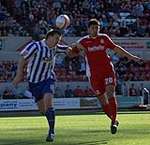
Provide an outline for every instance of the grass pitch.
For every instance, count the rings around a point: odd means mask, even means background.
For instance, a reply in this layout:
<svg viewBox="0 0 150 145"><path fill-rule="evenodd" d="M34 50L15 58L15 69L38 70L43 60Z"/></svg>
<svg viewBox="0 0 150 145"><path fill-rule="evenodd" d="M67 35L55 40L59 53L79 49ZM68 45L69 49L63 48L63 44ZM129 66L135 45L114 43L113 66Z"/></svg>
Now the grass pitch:
<svg viewBox="0 0 150 145"><path fill-rule="evenodd" d="M56 123L56 135L55 142L51 143L45 142L45 140L47 133L47 126L46 119L43 117L0 117L0 145L46 145L50 144L55 145L150 145L150 112L140 113L142 112L132 113L122 113L117 116L120 122L118 133L114 135L111 134L109 129L110 125L110 122L105 115L100 114L88 115L79 115L57 116Z"/></svg>

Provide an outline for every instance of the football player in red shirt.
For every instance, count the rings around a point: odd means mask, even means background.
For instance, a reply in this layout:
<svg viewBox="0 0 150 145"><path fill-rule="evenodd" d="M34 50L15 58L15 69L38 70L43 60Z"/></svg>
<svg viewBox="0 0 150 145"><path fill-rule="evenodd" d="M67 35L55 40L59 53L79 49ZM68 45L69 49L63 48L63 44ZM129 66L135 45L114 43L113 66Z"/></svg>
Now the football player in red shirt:
<svg viewBox="0 0 150 145"><path fill-rule="evenodd" d="M103 110L106 114L111 120L111 124L110 129L111 129L111 133L114 134L117 132L117 128L119 123L116 118L117 114L117 105L115 93L116 81L114 67L109 56L107 54L107 49L112 49L113 51L121 56L126 57L130 60L139 61L142 59L138 57L131 54L113 42L108 35L99 33L100 26L99 25L99 21L95 19L91 19L88 24L88 31L89 35L86 36L81 38L77 43L73 44L72 50L71 48L69 52L68 52L71 57L78 55L82 50L85 56L86 64L86 73L89 79L91 86L99 100L103 109Z"/></svg>

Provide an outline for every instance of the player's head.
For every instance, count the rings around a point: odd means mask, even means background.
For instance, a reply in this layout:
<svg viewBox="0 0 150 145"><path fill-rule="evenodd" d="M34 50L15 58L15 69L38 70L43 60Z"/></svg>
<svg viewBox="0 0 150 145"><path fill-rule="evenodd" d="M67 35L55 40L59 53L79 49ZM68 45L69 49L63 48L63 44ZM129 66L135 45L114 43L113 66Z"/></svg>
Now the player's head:
<svg viewBox="0 0 150 145"><path fill-rule="evenodd" d="M47 44L50 48L53 47L55 47L61 39L62 35L60 31L52 29L48 31L45 37Z"/></svg>
<svg viewBox="0 0 150 145"><path fill-rule="evenodd" d="M99 34L100 25L99 21L96 19L91 19L88 24L88 31L90 36L93 37L97 36L98 32Z"/></svg>

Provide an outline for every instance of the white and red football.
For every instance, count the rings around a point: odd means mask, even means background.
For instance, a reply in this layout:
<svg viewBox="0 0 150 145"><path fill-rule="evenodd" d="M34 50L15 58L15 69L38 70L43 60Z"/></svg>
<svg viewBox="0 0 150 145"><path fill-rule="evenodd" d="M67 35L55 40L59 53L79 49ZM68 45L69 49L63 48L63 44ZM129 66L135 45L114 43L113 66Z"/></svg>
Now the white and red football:
<svg viewBox="0 0 150 145"><path fill-rule="evenodd" d="M63 14L58 16L57 15L56 22L56 27L60 29L64 29L68 27L70 24L70 19L67 15Z"/></svg>

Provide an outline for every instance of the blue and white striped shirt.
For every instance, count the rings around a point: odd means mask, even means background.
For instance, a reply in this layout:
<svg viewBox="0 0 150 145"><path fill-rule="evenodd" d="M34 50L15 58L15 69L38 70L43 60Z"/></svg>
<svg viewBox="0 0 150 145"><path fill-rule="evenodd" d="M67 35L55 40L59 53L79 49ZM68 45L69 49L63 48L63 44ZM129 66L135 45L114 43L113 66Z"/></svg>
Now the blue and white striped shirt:
<svg viewBox="0 0 150 145"><path fill-rule="evenodd" d="M27 78L29 82L35 83L40 82L49 78L54 79L55 79L54 67L55 63L56 54L59 53L64 53L67 46L65 45L58 45L58 46L54 48L50 48L46 45L45 40L44 38L43 40L29 43L21 52L20 54L24 57L24 59L28 61L27 68Z"/></svg>

